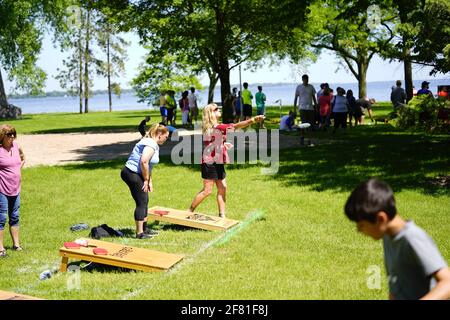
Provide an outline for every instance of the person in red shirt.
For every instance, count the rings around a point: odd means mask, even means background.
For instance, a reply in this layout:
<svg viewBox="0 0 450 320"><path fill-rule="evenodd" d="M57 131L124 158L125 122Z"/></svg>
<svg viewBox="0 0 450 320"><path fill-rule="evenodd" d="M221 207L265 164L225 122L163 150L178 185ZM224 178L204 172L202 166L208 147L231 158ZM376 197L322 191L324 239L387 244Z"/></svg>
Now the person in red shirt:
<svg viewBox="0 0 450 320"><path fill-rule="evenodd" d="M216 184L217 188L217 200L219 212L219 217L225 218L226 188L227 190L226 179L226 174L224 164L229 163L228 149L232 148L231 144L226 142L226 137L227 131L247 127L256 122L260 122L264 120L264 115L257 116L237 123L223 124L219 124L218 120L221 116L221 111L216 103L212 103L204 107L203 112L203 132L204 148L202 158L201 168L203 181L203 188L194 198L188 211L193 212L203 200L209 196L212 192L213 185Z"/></svg>

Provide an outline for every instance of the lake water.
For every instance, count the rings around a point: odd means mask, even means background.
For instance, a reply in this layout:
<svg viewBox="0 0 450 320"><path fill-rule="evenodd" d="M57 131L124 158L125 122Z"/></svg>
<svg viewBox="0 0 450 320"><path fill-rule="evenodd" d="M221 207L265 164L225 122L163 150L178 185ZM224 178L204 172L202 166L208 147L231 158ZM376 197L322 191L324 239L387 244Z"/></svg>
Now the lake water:
<svg viewBox="0 0 450 320"><path fill-rule="evenodd" d="M79 112L79 101L78 97L47 97L43 98L9 99L9 102L21 108L23 114L49 113L58 112ZM263 91L267 97L266 104L279 106L279 102L275 103L275 101L280 100L282 105L293 105L296 84L267 84L263 86ZM137 98L133 93L124 94L119 98L113 96L113 111L134 110L145 110L153 109L153 107L143 103L139 103ZM368 97L374 98L378 101L390 101L391 86L395 85L395 81L387 81L385 82L368 82L367 87ZM105 94L92 96L89 101L89 111L108 111L108 96ZM334 89L339 86L347 90L352 89L356 97L358 92L358 87L357 83L330 83L330 87ZM430 82L430 90L436 95L438 85L450 85L450 78L442 80L426 80ZM207 90L197 92L199 100L199 105L205 105L207 102ZM216 88L214 95L214 101L220 101L220 88ZM420 89L422 80L413 81L416 89ZM257 91L257 87L250 85L249 89L253 92L253 96ZM312 83L317 90L321 89L317 83Z"/></svg>

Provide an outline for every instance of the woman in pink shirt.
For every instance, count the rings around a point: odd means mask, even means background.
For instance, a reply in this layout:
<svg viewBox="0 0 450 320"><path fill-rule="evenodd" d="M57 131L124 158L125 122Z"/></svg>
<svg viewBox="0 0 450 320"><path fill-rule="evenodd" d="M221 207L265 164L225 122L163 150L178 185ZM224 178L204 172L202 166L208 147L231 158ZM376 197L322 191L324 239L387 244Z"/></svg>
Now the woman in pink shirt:
<svg viewBox="0 0 450 320"><path fill-rule="evenodd" d="M325 131L328 126L329 118L331 114L331 103L332 97L330 89L326 86L323 91L323 94L319 97L318 104L319 102L320 122L321 120L320 127Z"/></svg>
<svg viewBox="0 0 450 320"><path fill-rule="evenodd" d="M238 128L245 128L256 122L261 122L264 118L263 114L237 123L223 124L219 124L218 120L221 116L221 111L216 103L212 103L204 107L203 112L203 132L204 148L201 167L202 167L203 189L196 195L188 211L193 212L202 201L212 193L212 189L215 183L218 189L217 196L217 200L219 212L219 217L225 218L226 187L226 174L224 164L229 163L229 157L227 151L232 145L226 142L226 135L228 130L233 131Z"/></svg>
<svg viewBox="0 0 450 320"><path fill-rule="evenodd" d="M21 148L15 140L17 136L15 128L9 125L5 124L0 126L0 257L6 257L6 251L3 245L4 229L6 222L7 216L9 216L10 233L13 241L13 249L20 252L22 249L19 242L19 217L20 199L21 177L21 169L25 160L24 154Z"/></svg>

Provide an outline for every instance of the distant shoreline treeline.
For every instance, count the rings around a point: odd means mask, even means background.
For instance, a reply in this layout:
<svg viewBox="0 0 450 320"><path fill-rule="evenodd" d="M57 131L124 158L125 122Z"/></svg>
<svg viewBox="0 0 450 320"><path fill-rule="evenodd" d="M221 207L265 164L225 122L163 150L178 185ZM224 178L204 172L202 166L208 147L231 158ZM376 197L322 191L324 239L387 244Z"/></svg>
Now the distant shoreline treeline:
<svg viewBox="0 0 450 320"><path fill-rule="evenodd" d="M67 91L58 91L53 91L45 92L39 95L21 94L9 94L7 98L16 99L38 98L53 97L58 97L71 96ZM265 87L277 86L282 85L294 85L298 83L293 82L291 83L252 83L251 86L261 85ZM108 90L94 90L90 92L94 95L108 94ZM121 94L136 94L135 90L131 88L121 90ZM215 89L220 91L220 85L216 85ZM231 87L239 87L239 84L232 84ZM208 90L205 86L203 90Z"/></svg>
<svg viewBox="0 0 450 320"><path fill-rule="evenodd" d="M37 98L54 97L58 97L71 96L67 91L53 91L45 92L39 95L21 94L9 94L7 98L14 99L28 99ZM283 85L297 85L300 83L294 82L280 82L278 83L249 83L251 87L255 87L259 85L266 87L271 87ZM121 90L121 94L132 94L136 95L136 91L131 88ZM93 90L92 93L94 95L99 95L108 94L108 90ZM431 82L438 81L449 81L445 78L438 78L436 79L430 79L426 80ZM387 82L389 81L371 81L367 83L378 83ZM239 88L239 83L235 84L231 84L231 88L235 87ZM220 84L215 86L215 90L220 90ZM342 84L357 84L357 82L351 82L349 83L339 83ZM319 86L319 83L312 82L311 84ZM415 80L415 82L420 82L423 80ZM391 80L393 84L396 81ZM207 87L204 87L204 90L207 90Z"/></svg>
<svg viewBox="0 0 450 320"><path fill-rule="evenodd" d="M23 94L12 94L8 95L9 100L10 99L25 99L53 97L59 97L70 96L70 94L66 91L52 91L48 92L45 92L41 94L37 95ZM93 95L97 95L108 94L108 90L95 90L91 92ZM121 91L121 94L135 93L135 89L125 89Z"/></svg>

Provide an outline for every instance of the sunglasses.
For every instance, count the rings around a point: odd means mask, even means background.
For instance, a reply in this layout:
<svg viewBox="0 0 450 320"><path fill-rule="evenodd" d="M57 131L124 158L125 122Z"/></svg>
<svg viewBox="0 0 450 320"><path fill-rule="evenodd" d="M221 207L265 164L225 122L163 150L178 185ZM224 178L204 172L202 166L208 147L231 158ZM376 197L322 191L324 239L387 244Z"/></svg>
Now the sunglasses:
<svg viewBox="0 0 450 320"><path fill-rule="evenodd" d="M7 133L6 136L11 137L17 138L16 137L16 133L10 132L12 133Z"/></svg>
<svg viewBox="0 0 450 320"><path fill-rule="evenodd" d="M216 111L220 111L220 109L218 108L213 109L214 113Z"/></svg>

